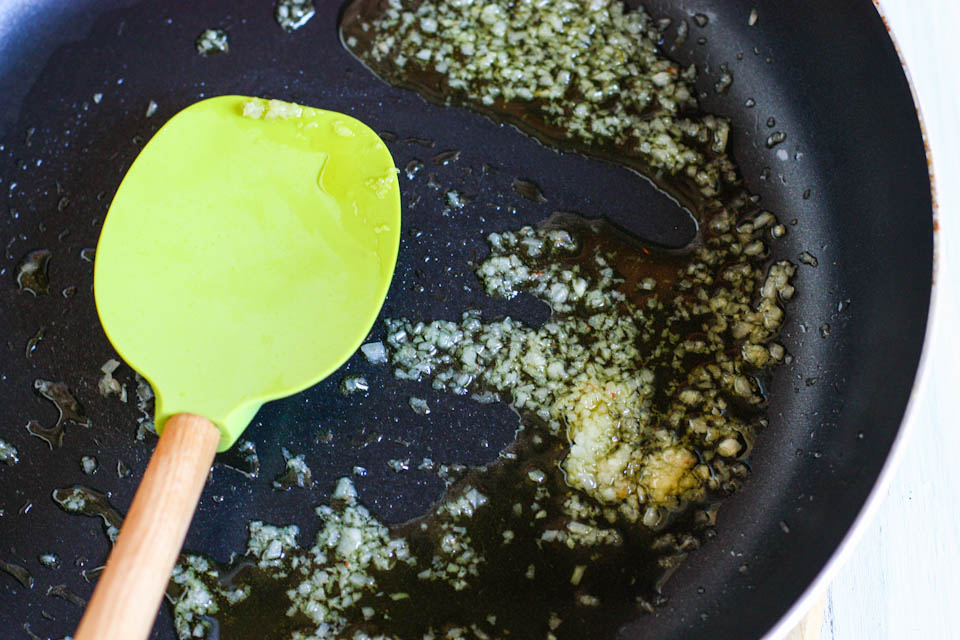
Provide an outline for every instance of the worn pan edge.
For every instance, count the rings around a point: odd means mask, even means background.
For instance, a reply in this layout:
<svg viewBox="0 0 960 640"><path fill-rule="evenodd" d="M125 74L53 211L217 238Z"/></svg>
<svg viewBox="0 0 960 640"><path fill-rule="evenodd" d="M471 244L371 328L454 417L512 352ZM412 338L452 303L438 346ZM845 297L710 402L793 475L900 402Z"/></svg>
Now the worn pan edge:
<svg viewBox="0 0 960 640"><path fill-rule="evenodd" d="M927 323L920 358L910 396L896 436L881 470L868 496L845 536L815 578L794 603L764 635L762 640L783 640L796 627L812 608L817 598L825 592L857 548L886 498L894 477L902 462L910 442L918 428L918 399L929 387L932 374L932 343L941 323L938 280L939 276L941 241L938 224L939 210L933 156L917 90L898 41L878 0L871 0L885 26L898 57L910 91L920 128L928 170L932 205L933 235L932 275L930 301L927 311Z"/></svg>

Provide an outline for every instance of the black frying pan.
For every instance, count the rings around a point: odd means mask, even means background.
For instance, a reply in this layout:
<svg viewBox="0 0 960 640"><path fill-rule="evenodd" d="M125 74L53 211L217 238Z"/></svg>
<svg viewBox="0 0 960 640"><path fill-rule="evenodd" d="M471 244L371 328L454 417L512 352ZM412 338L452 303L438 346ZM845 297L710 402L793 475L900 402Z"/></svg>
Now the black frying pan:
<svg viewBox="0 0 960 640"><path fill-rule="evenodd" d="M486 181L477 195L503 207L454 222L429 209L409 212L404 223L425 233L404 235L400 264L383 315L442 318L473 304L494 315L508 307L462 288L474 281L467 262L482 251L485 232L540 221L555 209L615 213L644 200L648 219L677 221L683 214L663 195L625 170L571 155L559 155L475 114L425 105L417 96L381 84L341 49L335 34L339 3L319 2L316 18L292 35L276 26L268 2L0 2L0 230L5 253L0 264L0 325L4 342L0 366L0 437L20 449L21 463L0 469L0 560L29 569L32 584L0 572L0 635L58 637L72 633L81 609L46 592L56 584L87 598L91 589L81 573L102 563L109 547L99 522L64 515L49 497L54 489L82 482L108 494L120 511L127 507L153 444L135 440L137 409L98 395L99 367L113 355L95 317L89 256L112 194L135 155L165 119L198 98L227 92L274 96L351 113L383 131L433 140L435 149L399 141L389 143L399 165L452 148L463 151L458 163L430 169L448 184L471 180L463 168L496 164L499 178ZM769 631L827 563L869 496L899 430L923 343L932 276L933 228L927 160L910 89L882 20L870 2L649 1L651 14L688 20L692 36L668 55L700 66L705 109L733 120L733 151L749 188L785 222L797 219L786 239L774 245L775 256L795 260L803 250L817 255L819 267L801 266L782 338L794 361L776 371L770 389L770 425L758 438L749 482L722 506L714 537L688 558L665 586L666 605L623 626L624 638L758 637ZM489 461L512 439L517 420L507 408L421 391L435 411L426 417L395 410L413 390L355 356L343 370L365 374L376 391L364 398L338 395L339 373L304 394L265 407L246 433L260 451L261 477L253 481L222 465L215 467L186 544L221 561L244 548L247 521L298 522L309 540L318 525L309 507L327 498L335 480L360 464L370 473L356 480L364 503L389 523L423 513L443 489L436 475L388 470L385 460L411 457L476 464ZM53 425L57 410L33 390L37 378L67 383L92 421L90 429L68 424L63 448L52 451L23 428L31 418ZM283 467L280 446L305 453L317 481L315 492L274 492L270 481ZM50 249L50 295L37 297L16 290L15 265L29 250ZM199 58L192 40L208 26L228 29L232 48L227 56ZM513 178L534 178L550 200L537 206L511 192ZM771 116L788 136L786 162L764 145ZM723 62L736 78L728 93L719 97L710 89ZM174 638L168 610L162 610L154 637ZM96 455L101 469L91 477L81 473L82 455ZM36 558L45 552L59 555L60 569L43 568ZM641 231L652 237L675 224L655 222ZM25 345L42 327L43 338L28 357ZM546 312L532 305L523 312L533 322ZM408 200L426 189L424 180L407 189ZM132 372L123 368L116 375L132 390ZM134 472L123 479L114 470L120 460ZM697 12L710 17L702 30L690 18ZM144 117L151 99L160 105L155 116ZM752 8L759 12L756 26L747 26ZM332 440L315 443L328 429Z"/></svg>

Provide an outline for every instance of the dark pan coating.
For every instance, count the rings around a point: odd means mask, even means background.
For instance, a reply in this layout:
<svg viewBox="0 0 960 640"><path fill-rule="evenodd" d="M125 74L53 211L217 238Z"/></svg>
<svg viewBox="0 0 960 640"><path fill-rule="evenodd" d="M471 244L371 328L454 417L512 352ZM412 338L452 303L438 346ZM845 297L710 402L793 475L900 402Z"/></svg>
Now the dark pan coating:
<svg viewBox="0 0 960 640"><path fill-rule="evenodd" d="M414 182L401 178L408 204L400 265L383 314L453 319L468 305L536 321L547 312L530 301L506 303L481 296L467 262L485 253L484 234L542 220L555 209L619 216L641 209L650 221L636 228L655 241L684 215L672 202L626 170L550 151L477 115L435 107L376 80L343 50L336 38L337 3L317 2L317 16L291 35L275 24L269 2L78 2L0 2L0 196L0 241L6 249L0 265L0 437L19 449L20 464L0 468L0 560L26 567L35 579L31 589L0 572L0 626L16 637L25 622L41 638L71 634L81 609L65 599L44 595L55 584L87 598L91 588L80 574L102 562L108 546L99 521L66 516L49 497L54 489L80 483L111 494L114 506L125 511L153 444L135 441L137 406L97 394L100 366L114 355L99 328L93 304L90 255L110 198L137 152L166 118L200 97L228 93L260 94L345 111L399 138L388 143L400 168L416 157L427 165ZM668 55L700 65L705 108L733 119L733 151L749 186L789 229L773 255L794 260L805 250L817 257L817 268L801 264L782 339L794 362L777 370L770 388L770 427L761 435L752 459L753 477L721 509L715 538L691 555L665 588L670 603L622 631L625 638L688 637L709 629L718 638L757 637L773 625L823 566L852 523L873 485L898 430L921 352L932 276L932 206L923 144L909 88L882 21L870 2L666 2L648 2L651 14L675 18L665 43ZM260 453L261 477L254 482L221 465L216 467L186 545L223 561L243 548L249 519L300 523L307 541L318 525L310 507L328 497L335 479L362 465L369 475L355 479L363 501L390 523L422 513L442 490L442 480L423 472L395 473L384 464L390 458L471 463L490 461L513 436L516 419L504 405L483 406L393 380L388 368L374 368L358 356L328 380L307 392L264 408L246 434ZM36 379L67 383L93 425L67 424L63 447L54 451L24 428L30 419L53 426L57 409L33 390ZM16 264L35 249L50 249L50 296L17 291ZM317 488L275 493L270 481L283 470L281 446L306 454ZM427 185L427 174L488 204L456 219L441 215L440 196ZM230 54L200 58L192 41L209 26L229 31ZM346 372L367 375L370 395L344 397L335 391ZM549 201L535 204L512 192L515 178L534 180ZM411 393L427 398L434 411L426 416L400 410ZM724 62L735 78L724 96L712 90ZM163 610L154 638L174 638L168 611ZM437 167L430 158L451 148L463 151L455 162ZM95 454L101 466L93 477L82 474L80 457ZM45 569L36 558L45 552L59 555L61 568ZM671 48L681 18L689 25L687 42ZM771 151L764 141L779 130L788 138ZM123 367L114 374L133 393L132 373ZM28 358L25 345L43 327L43 336ZM118 478L118 460L133 469L130 477ZM434 141L433 149L405 140L408 136ZM144 116L151 99L159 105L155 116ZM692 17L698 12L710 18L703 28ZM757 8L757 25L747 25L752 8Z"/></svg>

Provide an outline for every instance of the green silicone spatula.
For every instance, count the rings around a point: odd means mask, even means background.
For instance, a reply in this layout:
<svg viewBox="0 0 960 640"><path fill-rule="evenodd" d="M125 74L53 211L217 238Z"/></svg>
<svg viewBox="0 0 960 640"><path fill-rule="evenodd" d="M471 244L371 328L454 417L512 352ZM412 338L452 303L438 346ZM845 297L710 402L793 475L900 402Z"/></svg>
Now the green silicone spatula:
<svg viewBox="0 0 960 640"><path fill-rule="evenodd" d="M363 123L343 114L285 103L238 96L224 96L198 102L175 115L144 148L125 177L109 209L96 252L93 290L102 325L119 354L151 383L156 395L155 421L160 438L112 552L75 636L76 640L135 639L147 638L216 451L230 448L263 403L308 388L335 370L358 348L380 310L396 264L400 226L400 201L396 167L383 141Z"/></svg>

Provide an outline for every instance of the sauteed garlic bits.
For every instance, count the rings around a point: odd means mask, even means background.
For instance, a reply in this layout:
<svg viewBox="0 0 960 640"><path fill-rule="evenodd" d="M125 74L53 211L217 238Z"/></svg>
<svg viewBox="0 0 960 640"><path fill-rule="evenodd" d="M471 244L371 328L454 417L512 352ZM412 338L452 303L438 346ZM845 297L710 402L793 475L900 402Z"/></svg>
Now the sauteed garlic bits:
<svg viewBox="0 0 960 640"><path fill-rule="evenodd" d="M392 333L398 377L417 377L431 371L435 383L462 394L469 383L502 395L528 419L543 421L555 435L562 426L571 447L563 467L568 482L602 502L614 503L633 520L657 523L656 507L704 497L705 485L717 483L711 457L735 458L746 453L759 417L749 411L765 404L754 374L784 358L784 349L772 341L782 322L781 301L791 297L793 265L776 263L765 277L766 229L777 222L771 213L753 210L726 149L730 125L724 120L697 110L694 87L696 68L683 70L658 52L659 32L647 14L616 0L566 0L548 3L423 1L412 6L393 0L384 4L353 2L342 27L345 44L384 79L419 90L427 98L478 109L560 147L586 151L638 169L688 205L700 222L699 243L685 258L611 266L602 246L579 260L594 263L592 280L550 261L551 237L528 229L491 237L492 255L476 272L490 294L510 296L518 289L528 289L553 307L553 321L539 330L510 326L520 346L501 352L503 328L495 324L464 332L481 321L467 318L457 330L467 343L448 356L444 343L431 344L431 338L410 334L420 323L400 323ZM623 286L627 268L641 295Z"/></svg>
<svg viewBox="0 0 960 640"><path fill-rule="evenodd" d="M490 113L547 142L615 156L618 161L660 179L674 178L684 198L713 197L735 167L724 157L730 125L721 118L698 111L693 84L696 68L683 69L657 51L660 35L653 20L642 10L629 10L621 0L562 0L555 2L517 2L510 0L475 2L428 0L413 4L392 0L386 3L355 1L347 11L341 34L347 47L386 81L414 88L436 101L464 106ZM387 8L372 14L364 11L387 4Z"/></svg>
<svg viewBox="0 0 960 640"><path fill-rule="evenodd" d="M631 167L651 178L690 209L700 222L697 240L683 250L668 252L642 243L602 220L605 211L590 211L591 218L560 214L540 226L498 231L488 236L489 253L474 269L487 295L509 299L528 292L551 308L551 318L539 327L466 309L446 318L388 318L385 355L396 377L487 403L507 402L520 417L516 441L493 463L465 472L426 514L408 523L387 528L362 507L349 481L342 479L329 506L318 509L323 526L314 548L300 548L291 529L253 523L247 554L259 571L246 574L189 560L178 575L177 625L182 637L209 637L214 613L224 634L251 633L264 597L286 606L287 617L271 631L289 638L550 638L613 637L621 620L641 607L650 610L663 579L694 549L714 521L716 503L739 487L766 402L759 380L787 355L777 340L796 267L787 262L770 263L768 243L778 237L776 216L755 206L726 151L728 124L696 109L693 68L684 71L657 51L658 33L648 16L612 0L398 2L360 1L349 4L342 27L343 42L381 77L440 102L471 107L562 149L574 149Z"/></svg>
<svg viewBox="0 0 960 640"><path fill-rule="evenodd" d="M403 379L433 378L433 386L486 401L493 396L509 403L522 415L526 428L544 430L544 437L563 437L569 451L561 464L567 483L633 522L660 523L660 507L676 508L705 498L709 488L717 489L726 462L745 452L759 418L755 410L765 403L753 375L783 358L783 348L771 341L783 317L777 302L778 289L788 286L794 268L787 263L775 265L762 287L762 260L747 258L732 268L723 266L762 236L765 225L743 223L738 240L682 258L659 255L648 248L639 260L613 229L595 221L574 232L530 228L490 235L491 254L476 270L488 293L510 298L526 290L553 307L552 319L536 329L507 318L485 323L477 312L466 312L460 322L388 320L388 343L396 376ZM714 290L714 283L725 281L727 286ZM760 303L751 301L759 289Z"/></svg>
<svg viewBox="0 0 960 640"><path fill-rule="evenodd" d="M777 263L765 274L763 257L742 256L742 248L763 237L773 217L762 213L721 234L717 226L707 235L706 248L684 257L640 252L617 231L601 223L561 219L568 229L523 229L491 235L489 257L477 267L477 275L489 293L510 298L526 290L552 306L552 318L537 329L508 318L490 321L474 310L464 313L459 321L389 320L386 347L395 375L485 402L508 401L521 416L523 428L500 459L453 482L432 511L407 524L387 528L360 505L350 481L341 479L330 506L317 509L323 524L315 546L305 550L296 544L296 530L253 523L247 554L260 571L223 570L195 557L182 565L175 580L182 588L175 607L181 637L210 637L209 615L217 615L222 633L241 633L261 614L256 603L269 596L288 609L281 628L292 638L437 638L526 637L557 622L555 637L581 637L582 628L604 629L651 590L663 574L699 545L699 534L712 520L712 505L736 488L748 470L738 459L747 453L765 403L753 375L783 359L783 349L773 340L782 318L778 301L794 267ZM516 594L547 585L552 595L518 612ZM358 557L349 555L356 544L366 550Z"/></svg>

